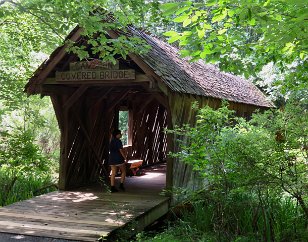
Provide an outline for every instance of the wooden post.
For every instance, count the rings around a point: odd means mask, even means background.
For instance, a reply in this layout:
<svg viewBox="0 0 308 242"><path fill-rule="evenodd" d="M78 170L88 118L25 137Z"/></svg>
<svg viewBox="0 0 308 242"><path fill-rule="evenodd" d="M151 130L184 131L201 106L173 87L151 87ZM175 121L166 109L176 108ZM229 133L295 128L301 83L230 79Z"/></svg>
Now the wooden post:
<svg viewBox="0 0 308 242"><path fill-rule="evenodd" d="M68 159L68 145L69 125L69 119L68 110L62 110L63 112L63 116L62 125L63 129L61 133L60 151L61 151L60 155L60 159L59 178L59 190L63 190L67 189L67 179ZM59 106L57 110L61 110Z"/></svg>
<svg viewBox="0 0 308 242"><path fill-rule="evenodd" d="M170 152L174 152L174 135L169 133L168 135L167 133L167 152L166 150L167 156L167 164L166 183L166 190L169 191L170 191L170 196L173 188L173 168L174 158L173 158L168 155ZM167 113L167 129L172 130L173 128L172 115L169 104L167 108L166 107Z"/></svg>
<svg viewBox="0 0 308 242"><path fill-rule="evenodd" d="M134 115L133 115L134 113L132 109L129 109L128 118L128 145L132 145L133 141L133 127L134 119Z"/></svg>

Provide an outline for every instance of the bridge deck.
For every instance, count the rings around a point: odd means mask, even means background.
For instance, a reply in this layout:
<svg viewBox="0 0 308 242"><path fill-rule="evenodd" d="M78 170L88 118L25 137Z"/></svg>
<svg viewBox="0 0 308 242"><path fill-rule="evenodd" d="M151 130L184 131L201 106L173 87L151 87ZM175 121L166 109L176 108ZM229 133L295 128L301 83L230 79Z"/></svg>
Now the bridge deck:
<svg viewBox="0 0 308 242"><path fill-rule="evenodd" d="M94 241L102 236L109 238L116 235L120 228L125 228L127 234L139 231L166 213L169 207L168 198L159 194L165 186L165 173L161 167L157 170L154 168L146 171L144 175L140 176L128 177L126 181L126 192L113 193L103 192L99 186L79 189L72 191L59 191L50 193L4 207L0 209L0 233L7 233L19 235L19 241L22 241L20 236L39 236L41 241L45 238L49 238L82 241Z"/></svg>

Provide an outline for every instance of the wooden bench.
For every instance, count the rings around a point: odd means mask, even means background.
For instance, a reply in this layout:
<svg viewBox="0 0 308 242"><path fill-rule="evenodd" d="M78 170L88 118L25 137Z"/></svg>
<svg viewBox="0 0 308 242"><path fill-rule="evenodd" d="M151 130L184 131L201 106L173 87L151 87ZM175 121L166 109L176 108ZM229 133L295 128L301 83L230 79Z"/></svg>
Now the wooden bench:
<svg viewBox="0 0 308 242"><path fill-rule="evenodd" d="M128 160L127 164L126 162L126 167L127 173L128 175L133 174L135 176L136 176L138 171L139 171L141 164L142 166L143 160Z"/></svg>
<svg viewBox="0 0 308 242"><path fill-rule="evenodd" d="M125 154L128 159L127 163L126 164L126 171L127 175L132 176L132 175L136 176L138 171L139 171L141 166L142 166L143 162L143 160L132 157L132 147L131 145L127 145L123 147Z"/></svg>

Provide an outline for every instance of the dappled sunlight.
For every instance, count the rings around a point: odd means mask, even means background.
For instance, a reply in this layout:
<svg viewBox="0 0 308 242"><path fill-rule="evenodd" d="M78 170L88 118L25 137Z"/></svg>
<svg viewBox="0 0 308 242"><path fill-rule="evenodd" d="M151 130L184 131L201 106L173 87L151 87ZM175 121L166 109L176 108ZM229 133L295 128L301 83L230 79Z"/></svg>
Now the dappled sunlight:
<svg viewBox="0 0 308 242"><path fill-rule="evenodd" d="M101 186L89 187L84 187L78 190L64 191L56 191L14 204L6 208L0 209L0 216L7 216L0 223L0 232L2 226L5 230L16 234L20 233L26 236L39 236L42 232L50 237L69 238L79 236L84 234L93 238L103 233L107 234L129 222L140 219L146 214L163 201L167 201L168 199L158 195L165 184L165 180L166 176L164 171L165 167L160 167L157 171L155 166L148 169L143 169L144 173L139 176L128 177L125 183L126 191L115 193L106 192ZM117 186L119 185L119 177L116 178ZM24 240L21 236L19 240Z"/></svg>
<svg viewBox="0 0 308 242"><path fill-rule="evenodd" d="M21 240L25 239L25 236L21 235L16 235L18 236L12 236L11 238L15 239L16 240Z"/></svg>
<svg viewBox="0 0 308 242"><path fill-rule="evenodd" d="M75 202L79 202L91 200L95 200L99 198L92 193L88 193L80 195L80 197L72 201Z"/></svg>
<svg viewBox="0 0 308 242"><path fill-rule="evenodd" d="M134 215L129 209L125 210L118 210L120 211L113 210L108 213L109 215L110 216L106 218L105 221L106 222L114 224L122 225L130 219L131 219L135 216Z"/></svg>
<svg viewBox="0 0 308 242"><path fill-rule="evenodd" d="M141 179L149 179L156 178L160 176L164 176L164 174L162 173L158 173L150 172L152 173L147 173L141 177L143 178Z"/></svg>
<svg viewBox="0 0 308 242"><path fill-rule="evenodd" d="M44 198L49 200L56 201L60 201L71 200L71 201L76 203L86 201L98 199L99 197L94 194L95 193L77 192L60 192L62 193L58 193L50 195L45 195ZM30 202L33 203L35 203L35 201Z"/></svg>
<svg viewBox="0 0 308 242"><path fill-rule="evenodd" d="M104 221L112 224L115 224L122 225L126 222L124 222L116 219L108 218Z"/></svg>

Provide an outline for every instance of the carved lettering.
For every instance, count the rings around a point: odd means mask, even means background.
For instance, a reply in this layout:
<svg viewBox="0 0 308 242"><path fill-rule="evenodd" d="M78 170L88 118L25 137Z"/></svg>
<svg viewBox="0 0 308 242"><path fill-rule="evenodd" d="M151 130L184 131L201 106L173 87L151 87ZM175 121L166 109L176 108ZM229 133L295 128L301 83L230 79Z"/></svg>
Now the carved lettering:
<svg viewBox="0 0 308 242"><path fill-rule="evenodd" d="M100 81L111 80L109 81L116 80L131 80L135 79L135 70L131 69L127 70L91 70L93 71L85 70L74 71L62 72L57 72L56 75L56 81L59 82L90 81Z"/></svg>

